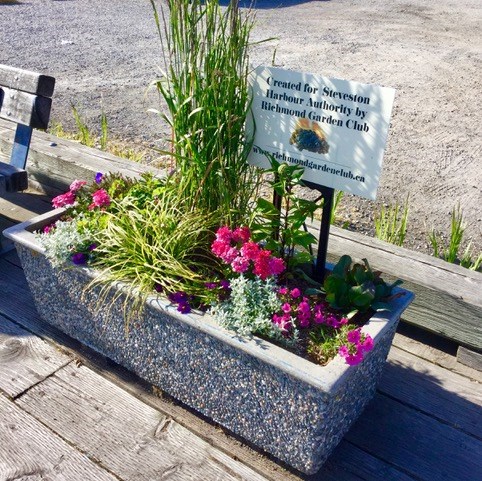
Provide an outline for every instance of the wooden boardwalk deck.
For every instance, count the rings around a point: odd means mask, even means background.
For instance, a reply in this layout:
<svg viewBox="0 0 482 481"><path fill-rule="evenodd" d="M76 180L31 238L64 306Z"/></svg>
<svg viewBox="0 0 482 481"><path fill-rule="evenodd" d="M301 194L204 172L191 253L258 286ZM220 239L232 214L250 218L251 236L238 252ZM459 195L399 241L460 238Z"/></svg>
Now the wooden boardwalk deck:
<svg viewBox="0 0 482 481"><path fill-rule="evenodd" d="M433 336L423 337L419 332L402 324L392 349L376 396L319 473L309 478L288 470L149 386L139 379L47 325L38 316L14 251L0 259L0 481L47 479L51 481L130 480L255 480L292 481L304 479L323 481L482 481L482 373L457 363L453 346L445 341L435 344ZM8 222L12 222L12 210L0 200L0 214L10 213ZM45 207L34 202L41 211Z"/></svg>

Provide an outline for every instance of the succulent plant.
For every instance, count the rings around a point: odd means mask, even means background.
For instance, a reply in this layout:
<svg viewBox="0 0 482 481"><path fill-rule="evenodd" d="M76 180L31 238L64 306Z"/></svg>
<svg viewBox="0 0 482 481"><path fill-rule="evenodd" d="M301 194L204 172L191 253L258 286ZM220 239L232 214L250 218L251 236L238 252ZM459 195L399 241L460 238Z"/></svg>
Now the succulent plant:
<svg viewBox="0 0 482 481"><path fill-rule="evenodd" d="M389 308L387 302L392 294L393 288L403 282L398 280L391 284L387 284L381 277L381 272L377 271L372 271L367 259L363 259L363 264L359 263L352 264L351 256L343 255L335 266L331 274L325 279L323 287L326 294L326 300L332 308L342 310L345 312L365 312L370 308L374 310L385 310Z"/></svg>

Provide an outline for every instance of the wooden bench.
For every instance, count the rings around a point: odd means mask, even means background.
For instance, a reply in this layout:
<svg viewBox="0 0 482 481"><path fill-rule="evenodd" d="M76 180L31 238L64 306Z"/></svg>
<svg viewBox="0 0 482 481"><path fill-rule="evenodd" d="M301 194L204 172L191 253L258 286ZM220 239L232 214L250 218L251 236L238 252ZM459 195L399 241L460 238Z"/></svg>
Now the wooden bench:
<svg viewBox="0 0 482 481"><path fill-rule="evenodd" d="M48 125L55 82L53 77L0 64L0 117L17 125L9 162L0 160L0 194L7 192L18 192L28 188L28 178L25 168L29 151L33 129L46 129Z"/></svg>

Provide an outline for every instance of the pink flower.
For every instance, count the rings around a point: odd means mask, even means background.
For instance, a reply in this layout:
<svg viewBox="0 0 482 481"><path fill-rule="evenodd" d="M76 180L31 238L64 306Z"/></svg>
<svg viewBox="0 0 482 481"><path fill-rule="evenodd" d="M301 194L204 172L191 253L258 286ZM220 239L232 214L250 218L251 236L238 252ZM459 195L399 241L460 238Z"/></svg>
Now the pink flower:
<svg viewBox="0 0 482 481"><path fill-rule="evenodd" d="M249 266L249 261L245 258L241 256L237 256L231 263L231 264L233 271L238 273L242 273L246 272Z"/></svg>
<svg viewBox="0 0 482 481"><path fill-rule="evenodd" d="M288 294L288 288L286 287L280 287L278 291L279 295L282 295L283 296Z"/></svg>
<svg viewBox="0 0 482 481"><path fill-rule="evenodd" d="M373 349L374 345L373 339L370 335L366 334L365 337L364 341L361 343L360 344L362 351L367 352Z"/></svg>
<svg viewBox="0 0 482 481"><path fill-rule="evenodd" d="M53 207L56 208L64 207L72 205L75 203L75 196L73 192L69 191L69 192L60 195L53 198L52 203Z"/></svg>
<svg viewBox="0 0 482 481"><path fill-rule="evenodd" d="M305 297L302 302L299 304L298 309L297 317L299 321L301 327L308 327L310 324L311 311L309 302Z"/></svg>
<svg viewBox="0 0 482 481"><path fill-rule="evenodd" d="M253 271L255 275L259 276L263 281L272 274L271 273L269 265L269 261L271 256L271 252L267 250L261 250L258 255L254 262L254 267Z"/></svg>
<svg viewBox="0 0 482 481"><path fill-rule="evenodd" d="M348 357L350 354L348 347L345 345L343 345L339 347L338 352L340 355L341 356L344 358Z"/></svg>
<svg viewBox="0 0 482 481"><path fill-rule="evenodd" d="M75 180L71 183L70 187L70 191L74 193L76 192L82 187L88 183L85 181L79 180Z"/></svg>
<svg viewBox="0 0 482 481"><path fill-rule="evenodd" d="M89 210L91 210L96 207L100 207L109 206L111 202L110 196L109 195L105 189L100 189L95 192L92 195L93 203L89 206Z"/></svg>
<svg viewBox="0 0 482 481"><path fill-rule="evenodd" d="M285 265L284 261L280 258L275 257L271 257L269 261L269 267L271 274L271 275L275 276L281 274L285 269Z"/></svg>
<svg viewBox="0 0 482 481"><path fill-rule="evenodd" d="M258 244L252 241L249 241L244 244L241 248L241 252L243 256L247 258L249 260L255 261L258 257L261 250L261 249Z"/></svg>
<svg viewBox="0 0 482 481"><path fill-rule="evenodd" d="M358 351L354 354L348 355L345 359L346 363L351 366L359 364L363 359L363 355L361 351Z"/></svg>
<svg viewBox="0 0 482 481"><path fill-rule="evenodd" d="M289 331L292 327L291 321L289 315L284 315L280 316L279 314L274 314L272 320L273 318L273 321L281 330L285 332Z"/></svg>
<svg viewBox="0 0 482 481"><path fill-rule="evenodd" d="M227 226L223 226L218 229L216 233L216 239L223 242L228 243L230 243L232 239L232 232Z"/></svg>
<svg viewBox="0 0 482 481"><path fill-rule="evenodd" d="M320 310L317 310L314 315L314 322L317 324L324 324L326 321L324 313Z"/></svg>
<svg viewBox="0 0 482 481"><path fill-rule="evenodd" d="M296 299L297 298L301 296L301 292L299 288L294 288L293 290L292 288L291 294L292 298Z"/></svg>
<svg viewBox="0 0 482 481"><path fill-rule="evenodd" d="M243 227L239 227L234 230L232 234L232 238L234 242L240 242L244 243L248 242L251 236L251 232L249 228L245 226Z"/></svg>
<svg viewBox="0 0 482 481"><path fill-rule="evenodd" d="M348 342L350 342L354 344L358 344L360 342L361 336L361 332L359 328L352 330L347 333L347 338Z"/></svg>
<svg viewBox="0 0 482 481"><path fill-rule="evenodd" d="M55 223L48 225L44 227L42 232L45 234L47 234L51 232L51 231L55 229Z"/></svg>
<svg viewBox="0 0 482 481"><path fill-rule="evenodd" d="M239 256L239 250L234 247L229 247L220 257L225 263L230 264Z"/></svg>
<svg viewBox="0 0 482 481"><path fill-rule="evenodd" d="M230 244L225 242L226 241L215 239L211 246L211 251L218 257L222 258L222 257L226 251L230 248Z"/></svg>
<svg viewBox="0 0 482 481"><path fill-rule="evenodd" d="M358 364L363 360L363 355L361 351L357 349L355 353L351 353L350 349L347 345L343 345L339 347L338 352L340 356L344 358L346 363L351 366Z"/></svg>
<svg viewBox="0 0 482 481"><path fill-rule="evenodd" d="M281 309L284 313L288 313L291 312L291 305L287 302L282 305Z"/></svg>

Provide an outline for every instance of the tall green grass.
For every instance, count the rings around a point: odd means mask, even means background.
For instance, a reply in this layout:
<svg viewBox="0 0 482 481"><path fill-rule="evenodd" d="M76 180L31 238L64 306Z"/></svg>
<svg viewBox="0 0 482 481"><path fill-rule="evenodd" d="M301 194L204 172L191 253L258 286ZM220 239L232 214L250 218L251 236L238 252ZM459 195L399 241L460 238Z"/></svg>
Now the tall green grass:
<svg viewBox="0 0 482 481"><path fill-rule="evenodd" d="M216 265L210 250L213 229L220 223L215 214L199 210L186 210L183 200L174 189L158 188L154 198L144 202L141 197L131 195L119 201L114 201L115 209L104 214L102 229L96 230L96 260L91 264L101 270L101 274L87 288L87 294L93 286L102 285L100 301L104 302L108 296L115 296L114 282L120 281L127 282L124 304L126 323L142 312L145 299L153 292L153 285L166 294L182 291L188 292L202 302L209 293L204 284L216 273Z"/></svg>
<svg viewBox="0 0 482 481"><path fill-rule="evenodd" d="M250 71L248 52L250 44L249 39L254 19L251 11L241 14L236 2L230 2L226 8L221 8L217 0L167 0L167 7L156 8L156 2L151 0L157 27L161 41L164 65L161 78L155 84L167 106L168 113L159 111L160 115L172 128L172 148L171 155L175 158L178 175L176 179L179 188L192 204L210 211L221 210L225 219L232 224L239 222L248 210L258 179L254 169L247 164L247 157L252 145L252 138L246 138L245 121L250 109L250 95L248 76Z"/></svg>
<svg viewBox="0 0 482 481"><path fill-rule="evenodd" d="M448 262L459 264L469 269L479 271L482 267L482 252L474 259L471 250L470 242L462 255L460 251L463 242L466 225L465 225L462 211L459 204L452 209L451 219L450 234L448 239L448 243L445 243L441 235L433 229L428 235L429 240L432 247L434 256L439 257Z"/></svg>
<svg viewBox="0 0 482 481"><path fill-rule="evenodd" d="M146 153L145 149L137 148L115 139L113 141L109 134L108 122L106 114L102 111L100 118L100 134L96 134L96 129L92 129L87 123L76 106L71 104L72 112L76 127L76 132L70 132L66 131L60 122L52 122L48 132L58 137L77 141L84 145L94 148L99 148L103 151L108 152L119 157L136 162L140 162L145 159Z"/></svg>
<svg viewBox="0 0 482 481"><path fill-rule="evenodd" d="M388 207L382 206L380 210L376 215L374 220L375 226L375 237L379 239L399 246L403 246L407 232L409 209L409 200L408 196L402 207L398 202Z"/></svg>

